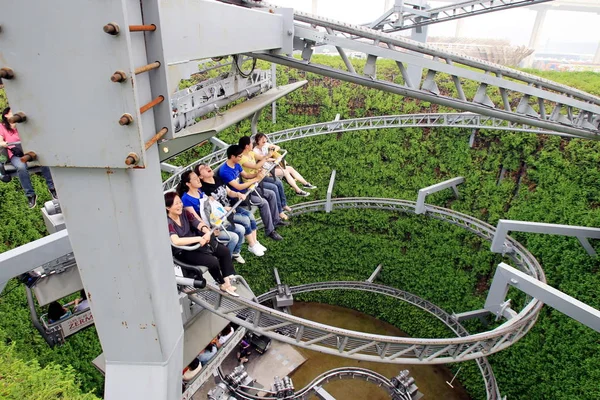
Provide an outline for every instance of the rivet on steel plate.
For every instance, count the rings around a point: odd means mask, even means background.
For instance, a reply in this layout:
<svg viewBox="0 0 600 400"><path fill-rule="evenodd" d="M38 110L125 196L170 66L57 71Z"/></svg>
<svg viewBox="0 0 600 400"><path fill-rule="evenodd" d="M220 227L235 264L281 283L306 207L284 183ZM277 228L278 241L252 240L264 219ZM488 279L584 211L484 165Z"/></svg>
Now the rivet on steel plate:
<svg viewBox="0 0 600 400"><path fill-rule="evenodd" d="M127 77L126 73L123 71L122 71L119 70L114 72L110 79L112 80L110 81L117 83L121 83L126 81Z"/></svg>
<svg viewBox="0 0 600 400"><path fill-rule="evenodd" d="M125 160L125 164L129 166L132 165L136 165L139 161L139 156L135 153L129 153Z"/></svg>
<svg viewBox="0 0 600 400"><path fill-rule="evenodd" d="M104 32L111 35L118 35L120 31L119 25L116 23L112 22L107 24L103 27Z"/></svg>
<svg viewBox="0 0 600 400"><path fill-rule="evenodd" d="M9 80L14 78L14 72L11 68L7 67L4 67L0 69L0 78Z"/></svg>
<svg viewBox="0 0 600 400"><path fill-rule="evenodd" d="M125 113L120 117L119 122L119 124L123 126L131 124L133 122L133 118L131 114Z"/></svg>
<svg viewBox="0 0 600 400"><path fill-rule="evenodd" d="M27 120L27 116L22 112L18 112L8 119L9 122L12 123L19 123L24 122Z"/></svg>

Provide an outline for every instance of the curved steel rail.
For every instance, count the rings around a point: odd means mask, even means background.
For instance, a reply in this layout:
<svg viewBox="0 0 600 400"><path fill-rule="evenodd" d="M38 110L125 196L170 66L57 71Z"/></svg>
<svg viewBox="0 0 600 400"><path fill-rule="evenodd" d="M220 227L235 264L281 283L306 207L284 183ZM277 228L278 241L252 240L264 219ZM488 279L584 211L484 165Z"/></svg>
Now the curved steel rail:
<svg viewBox="0 0 600 400"><path fill-rule="evenodd" d="M367 369L355 367L343 367L327 371L318 376L305 386L286 399L302 400L310 398L317 386L320 386L336 379L340 380L345 379L361 379L375 384L387 391L390 396L398 396L397 400L411 400L411 396L396 388L388 378L376 372ZM253 400L274 399L278 398L275 393L270 392L265 396L260 396L249 393L242 390L237 390L227 383L220 368L219 372L222 382L228 386L229 390L234 391L239 398L247 400Z"/></svg>
<svg viewBox="0 0 600 400"><path fill-rule="evenodd" d="M514 123L500 119L471 113L442 113L426 114L412 114L359 118L313 124L275 132L267 135L272 143L278 143L326 134L341 133L349 131L396 128L425 127L443 127L477 129L488 129L523 132L541 134L551 134L570 137L574 136L525 125ZM201 163L206 163L212 166L225 161L226 155L226 149L221 149L206 156L182 169L179 173L187 169L192 168ZM179 174L172 176L163 183L164 190L169 190L175 187L179 181Z"/></svg>
<svg viewBox="0 0 600 400"><path fill-rule="evenodd" d="M385 292L375 291L377 293L387 295L398 298L394 295L399 292L404 295L405 294L413 298L412 301L406 301L412 304L417 301L422 301L424 305L419 308L431 307L426 310L435 315L458 336L468 336L469 334L462 324L442 309L436 306L431 303L402 291L389 290L393 288L386 287ZM475 360L477 363L485 383L487 399L500 399L501 395L491 366L486 356ZM291 288L292 294L298 294L317 290L338 289L343 287L342 282L326 282L322 283L315 283L296 286ZM275 289L258 296L259 303L274 299L277 294L277 290ZM360 282L361 286L376 285L368 282Z"/></svg>
<svg viewBox="0 0 600 400"><path fill-rule="evenodd" d="M377 362L436 364L469 360L489 355L508 347L522 337L535 323L542 303L532 298L516 316L491 331L455 338L407 338L368 334L337 328L295 317L252 302L242 298L233 298L220 292L215 286L191 296L192 301L237 324L284 342L330 354ZM460 226L487 240L493 236L494 227L466 215L445 209L428 205L426 215ZM445 317L438 307L423 299L409 293L379 285L367 286L362 282L337 283L347 289L376 291L411 303L431 313L444 323ZM414 213L415 203L402 200L355 198L333 200L333 208L375 208ZM514 248L514 252L508 255L522 271L544 282L545 277L539 265L530 253L511 237L506 240ZM295 214L324 210L325 200L301 204L294 209ZM291 331L294 337L288 337Z"/></svg>

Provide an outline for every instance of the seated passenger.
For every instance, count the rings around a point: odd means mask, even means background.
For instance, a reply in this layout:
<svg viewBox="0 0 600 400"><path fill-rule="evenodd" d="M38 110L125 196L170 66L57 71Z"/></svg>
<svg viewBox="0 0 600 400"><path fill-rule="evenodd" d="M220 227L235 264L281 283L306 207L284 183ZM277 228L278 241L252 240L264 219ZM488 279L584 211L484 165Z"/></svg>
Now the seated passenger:
<svg viewBox="0 0 600 400"><path fill-rule="evenodd" d="M237 145L231 145L227 150L227 162L223 164L219 170L219 175L223 182L226 182L233 191L245 193L249 187L256 183L260 182L265 175L264 170L259 171L257 175L251 178L246 174L247 181L240 183L240 176L244 176L243 168L238 164L242 156L242 149ZM276 197L274 192L267 189L263 189L260 195L254 190L250 195L250 200L258 206L265 229L265 234L272 239L279 240L283 239L275 230L275 226L280 225L287 225L279 217L277 210Z"/></svg>
<svg viewBox="0 0 600 400"><path fill-rule="evenodd" d="M298 181L302 184L304 189L316 189L316 186L312 185L302 177L302 175L285 161L282 161L274 170L275 175L279 177L284 177L288 183L295 191L297 195L305 197L311 194L303 190L297 185L296 181ZM260 160L271 157L272 153L280 151L280 147L274 144L268 143L268 137L263 133L257 133L254 138L254 144L255 146L253 150L256 154L256 159Z"/></svg>
<svg viewBox="0 0 600 400"><path fill-rule="evenodd" d="M81 289L80 294L80 298L76 300L75 301L75 307L74 312L76 313L84 310L89 309L89 304L85 290L86 289Z"/></svg>
<svg viewBox="0 0 600 400"><path fill-rule="evenodd" d="M183 381L185 382L189 382L189 381L194 379L199 372L201 371L202 367L198 358L195 358L185 369L183 375Z"/></svg>
<svg viewBox="0 0 600 400"><path fill-rule="evenodd" d="M181 174L181 179L176 189L177 193L181 198L185 210L191 213L196 218L203 221L206 225L210 225L210 221L205 217L205 213L201 212L201 209L208 204L207 200L201 190L202 184L196 173L192 171L186 171ZM215 235L223 241L228 240L227 246L233 259L242 264L246 262L240 254L242 244L244 241L244 236L245 230L243 226L235 224L232 218L224 228L232 234L228 235L225 231L215 230Z"/></svg>
<svg viewBox="0 0 600 400"><path fill-rule="evenodd" d="M49 304L48 313L48 322L52 324L53 323L63 320L71 316L71 312L66 308L56 301L54 301Z"/></svg>
<svg viewBox="0 0 600 400"><path fill-rule="evenodd" d="M183 205L178 195L173 192L168 192L164 195L168 221L169 232L172 244L177 246L201 245L198 249L190 251L172 248L175 257L188 264L207 267L212 277L219 285L220 289L235 297L239 297L230 281L235 272L232 263L231 257L227 248L214 239L208 226L183 209ZM192 279L203 280L199 274L190 274L188 270L183 270L185 276Z"/></svg>
<svg viewBox="0 0 600 400"><path fill-rule="evenodd" d="M238 145L243 149L242 157L239 162L243 169L244 173L242 177L244 181L253 178L257 175L258 171L262 169L267 160L267 157L263 157L261 161L256 161L256 154L252 151L251 140L249 136L244 136L239 139ZM291 208L287 206L287 200L284 192L283 185L280 179L269 175L265 175L260 184L260 187L273 191L276 195L277 209L282 220L287 220L288 216L282 211L291 211Z"/></svg>
<svg viewBox="0 0 600 400"><path fill-rule="evenodd" d="M6 107L2 113L2 124L0 124L0 147L8 149L8 159L12 165L16 168L18 177L27 198L29 208L33 208L36 206L37 196L33 188L28 170L27 169L27 164L21 161L20 157L23 156L21 148L17 145L9 147L8 143L17 142L21 141L18 131L15 124L11 124L9 120L13 115L10 107ZM41 172L46 182L49 191L53 199L57 199L57 196L49 167L42 167Z"/></svg>
<svg viewBox="0 0 600 400"><path fill-rule="evenodd" d="M225 184L224 184L220 177L215 175L211 167L207 164L199 164L194 169L195 173L200 177L202 184L202 190L207 194L213 197L227 208L232 206L235 199L245 200L247 195L232 190ZM256 221L253 215L246 209L240 206L235 211L233 217L234 223L242 225L245 229L245 237L248 244L248 251L258 256L263 256L267 248L258 242L256 235Z"/></svg>
<svg viewBox="0 0 600 400"><path fill-rule="evenodd" d="M217 352L217 348L214 344L210 343L197 357L200 362L202 366L204 366L215 356Z"/></svg>
<svg viewBox="0 0 600 400"><path fill-rule="evenodd" d="M231 325L227 325L218 335L218 347L222 347L233 335L234 334L234 330L232 326Z"/></svg>

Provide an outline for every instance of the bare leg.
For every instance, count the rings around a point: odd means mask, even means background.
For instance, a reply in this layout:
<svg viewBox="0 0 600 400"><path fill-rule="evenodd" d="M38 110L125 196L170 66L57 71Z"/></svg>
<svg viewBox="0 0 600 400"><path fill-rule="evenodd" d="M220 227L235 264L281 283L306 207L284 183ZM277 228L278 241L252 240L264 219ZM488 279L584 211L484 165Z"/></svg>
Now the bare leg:
<svg viewBox="0 0 600 400"><path fill-rule="evenodd" d="M287 170L287 167L285 171L282 168L278 167L277 167L275 172L276 176L280 177L284 176L289 185L297 192L301 191L302 189L298 187L296 181Z"/></svg>
<svg viewBox="0 0 600 400"><path fill-rule="evenodd" d="M252 247L254 246L256 242L255 233L257 231L253 231L253 233L245 236L246 240L248 244L248 246Z"/></svg>
<svg viewBox="0 0 600 400"><path fill-rule="evenodd" d="M299 181L304 185L306 185L308 182L303 178L299 172L292 167L288 165L286 168L286 171L295 179Z"/></svg>

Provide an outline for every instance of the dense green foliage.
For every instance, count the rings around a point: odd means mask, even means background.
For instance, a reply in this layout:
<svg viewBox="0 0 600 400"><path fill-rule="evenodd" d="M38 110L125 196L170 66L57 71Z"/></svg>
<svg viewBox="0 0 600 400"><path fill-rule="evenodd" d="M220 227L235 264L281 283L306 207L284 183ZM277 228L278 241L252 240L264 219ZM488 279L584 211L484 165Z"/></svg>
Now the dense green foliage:
<svg viewBox="0 0 600 400"><path fill-rule="evenodd" d="M448 191L431 196L428 202L461 211L493 224L503 218L600 227L600 155L598 143L557 137L495 131L479 131L474 148L468 146L469 131L454 129L389 129L314 137L284 144L290 152L289 162L318 187L308 199L324 199L331 169L337 169L335 197L365 196L416 199L417 189L458 175L467 180L460 188L462 198L456 201ZM285 283L296 284L327 280L366 279L378 263L385 265L379 281L425 297L452 313L482 307L493 270L501 258L488 252L488 244L455 227L425 218L379 211L352 210L296 217L292 226L281 230L284 242L261 240L270 250L261 260L248 255L246 264L237 268L260 294L274 285L271 269L277 266ZM550 308L544 308L534 329L514 347L490 357L502 393L513 399L600 399L600 335ZM442 107L289 69L278 68L279 84L308 78L307 85L279 102L276 125L264 113L258 129L265 132L330 120L339 112L342 118L390 114L444 111ZM88 362L101 352L92 328L69 338L65 346L49 350L31 327L21 287L0 298L0 328L15 342L14 355L26 360L37 359L43 367L52 361L62 365L73 365L85 391L95 387L101 393L101 379ZM551 285L599 309L599 260L590 258L574 238L528 234L514 234L540 261ZM346 305L395 324L412 336L450 336L444 326L423 312L379 296L348 292L328 292L306 295L303 299ZM17 182L0 186L4 215L16 215L19 222L5 222L0 229L2 251L40 237L44 232L38 210L28 211ZM545 77L600 95L600 76L590 73L543 73ZM485 398L480 374L474 363L469 361L458 376L475 399ZM250 131L247 120L219 136L229 143ZM211 150L205 145L178 157L171 162L184 165ZM381 63L378 73L401 80L392 63ZM442 76L438 83L442 90L453 90L452 83ZM289 203L303 201L288 190ZM322 63L341 63L337 58L323 57ZM474 332L484 328L472 322L466 326ZM38 193L43 193L43 183L36 178ZM510 297L519 301L523 296L511 291ZM507 171L500 183L499 176L503 166ZM466 86L467 93L475 88Z"/></svg>
<svg viewBox="0 0 600 400"><path fill-rule="evenodd" d="M75 382L76 371L71 367L64 368L59 365L52 363L47 364L44 368L40 367L37 361L24 361L15 355L15 348L0 342L0 399L29 399L44 400L59 399L72 400L76 399L85 400L98 399L92 394L82 395Z"/></svg>

